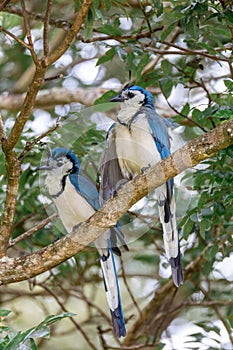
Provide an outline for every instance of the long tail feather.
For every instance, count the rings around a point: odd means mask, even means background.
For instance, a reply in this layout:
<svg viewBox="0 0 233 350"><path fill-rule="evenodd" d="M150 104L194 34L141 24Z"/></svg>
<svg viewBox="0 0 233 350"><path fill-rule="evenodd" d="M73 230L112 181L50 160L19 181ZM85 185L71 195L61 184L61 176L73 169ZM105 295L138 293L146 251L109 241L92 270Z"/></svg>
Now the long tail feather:
<svg viewBox="0 0 233 350"><path fill-rule="evenodd" d="M116 269L116 267L113 253L110 240L108 240L109 246L107 257L106 255L101 255L100 260L104 278L104 281L107 299L111 314L112 319L112 323L115 333L118 338L123 337L126 335L125 321L121 302L120 291Z"/></svg>
<svg viewBox="0 0 233 350"><path fill-rule="evenodd" d="M180 248L178 246L178 254L176 258L170 258L170 263L172 271L172 276L174 283L177 286L175 287L179 287L179 285L183 284L184 279L183 275L182 264L182 256L180 252Z"/></svg>
<svg viewBox="0 0 233 350"><path fill-rule="evenodd" d="M170 263L172 271L172 276L174 283L177 287L182 284L184 280L183 276L182 263L182 258L179 245L179 240L177 227L176 216L176 207L174 197L173 195L169 200L165 199L161 200L160 198L158 202L160 220L163 228L163 237L164 241L165 251ZM161 188L160 190L160 197L161 199Z"/></svg>

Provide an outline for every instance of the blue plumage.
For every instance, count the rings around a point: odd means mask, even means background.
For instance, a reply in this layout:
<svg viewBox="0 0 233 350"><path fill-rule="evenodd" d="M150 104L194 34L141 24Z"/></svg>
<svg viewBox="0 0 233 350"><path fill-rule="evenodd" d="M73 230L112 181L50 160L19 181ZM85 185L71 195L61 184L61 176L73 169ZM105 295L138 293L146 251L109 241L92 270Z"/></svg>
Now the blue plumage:
<svg viewBox="0 0 233 350"><path fill-rule="evenodd" d="M57 148L49 152L49 154L46 165L39 167L43 170L47 170L47 175L45 180L45 184L57 208L60 217L67 231L71 232L77 225L86 220L100 208L99 198L99 194L93 183L88 179L82 175L79 160L73 152L64 148ZM125 243L123 234L118 223L116 227L110 229L95 241L96 247L100 255L100 261L102 269L107 299L111 314L114 331L117 337L126 336L124 316L121 303L121 299L115 262L113 252L119 255L121 254L117 244L117 238L123 246L128 249Z"/></svg>
<svg viewBox="0 0 233 350"><path fill-rule="evenodd" d="M127 84L118 95L112 98L110 102L120 102L120 110L117 116L117 122L112 125L108 132L104 150L100 166L102 183L100 190L101 202L108 200L117 190L122 183L131 179L138 174L144 169L156 163L170 155L170 140L168 132L168 128L172 126L172 122L159 116L155 109L153 95L148 91L139 86ZM161 223L163 228L163 235L166 254L170 261L174 283L178 286L183 283L182 261L180 251L176 219L176 209L173 191L173 178L163 185L158 187L155 191L158 201L159 214Z"/></svg>

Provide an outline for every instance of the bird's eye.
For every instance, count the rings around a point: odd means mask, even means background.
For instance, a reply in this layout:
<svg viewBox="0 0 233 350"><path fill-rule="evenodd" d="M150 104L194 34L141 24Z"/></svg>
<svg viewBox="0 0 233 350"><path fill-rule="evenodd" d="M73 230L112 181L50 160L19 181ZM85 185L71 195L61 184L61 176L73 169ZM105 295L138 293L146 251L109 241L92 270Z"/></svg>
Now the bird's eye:
<svg viewBox="0 0 233 350"><path fill-rule="evenodd" d="M128 97L131 98L132 98L136 95L134 93L129 91L128 93Z"/></svg>
<svg viewBox="0 0 233 350"><path fill-rule="evenodd" d="M60 167L64 164L63 163L62 161L57 161L57 166Z"/></svg>

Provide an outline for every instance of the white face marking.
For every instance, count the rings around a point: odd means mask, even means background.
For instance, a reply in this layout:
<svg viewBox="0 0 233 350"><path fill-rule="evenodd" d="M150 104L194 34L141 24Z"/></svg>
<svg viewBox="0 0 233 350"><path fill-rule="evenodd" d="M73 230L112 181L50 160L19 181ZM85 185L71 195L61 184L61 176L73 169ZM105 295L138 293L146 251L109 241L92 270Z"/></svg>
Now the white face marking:
<svg viewBox="0 0 233 350"><path fill-rule="evenodd" d="M144 101L145 100L145 96L141 91L137 90L125 90L127 91L123 91L122 95L125 97L127 97L127 100L124 101L124 104L128 106L134 106L138 108Z"/></svg>
<svg viewBox="0 0 233 350"><path fill-rule="evenodd" d="M48 172L47 176L45 180L45 184L47 188L50 195L55 195L61 191L62 189L62 180L64 176L69 174L73 167L73 163L67 158L66 157L62 157L60 158L55 159L57 160L51 159L49 161L49 165L53 167L52 170L48 170Z"/></svg>
<svg viewBox="0 0 233 350"><path fill-rule="evenodd" d="M144 101L145 99L145 95L141 92L137 90L127 90L122 92L123 97L130 97L129 94L135 95L133 97L129 98L120 104L121 108L121 109L118 115L118 120L123 123L127 124L139 109Z"/></svg>

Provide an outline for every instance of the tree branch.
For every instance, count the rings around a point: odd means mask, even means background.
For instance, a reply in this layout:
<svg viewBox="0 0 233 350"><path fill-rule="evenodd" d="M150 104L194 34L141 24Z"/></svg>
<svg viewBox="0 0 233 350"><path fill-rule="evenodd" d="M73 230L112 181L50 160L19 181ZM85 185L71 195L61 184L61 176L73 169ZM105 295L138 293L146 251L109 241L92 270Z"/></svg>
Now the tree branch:
<svg viewBox="0 0 233 350"><path fill-rule="evenodd" d="M191 289L189 290L184 286L177 289L172 281L169 281L168 283L156 290L153 298L146 306L142 311L142 317L140 317L136 320L131 328L128 332L123 345L133 345L136 339L140 337L144 333L151 333L151 329L153 329L153 335L155 340L160 339L162 333L176 316L187 304L186 300L193 292ZM210 242L203 250L196 259L187 266L185 270L185 275L188 280L188 276L192 276L193 272L197 271L199 266L203 263L205 254L212 245ZM148 325L148 329L147 329L145 325Z"/></svg>
<svg viewBox="0 0 233 350"><path fill-rule="evenodd" d="M22 9L22 13L24 21L25 31L26 29L26 34L29 46L28 48L29 48L32 58L36 67L37 65L38 67L39 63L38 58L35 52L34 47L34 46L31 35L31 30L29 20L25 6L25 4L24 0L20 0L21 5Z"/></svg>
<svg viewBox="0 0 233 350"><path fill-rule="evenodd" d="M51 53L46 57L44 59L44 65L47 67L54 63L55 61L59 59L70 46L75 37L79 31L85 19L91 4L92 4L92 0L84 0L82 3L81 7L70 29L67 33L62 44L55 51Z"/></svg>
<svg viewBox="0 0 233 350"><path fill-rule="evenodd" d="M30 49L30 45L26 43L15 35L6 29L1 26L0 27L0 31L4 32L5 34L9 36L24 47L24 48L29 49Z"/></svg>
<svg viewBox="0 0 233 350"><path fill-rule="evenodd" d="M185 170L196 165L203 160L213 156L219 151L233 144L233 120L223 123L215 129L189 142L183 147L175 152L173 154L149 169L144 173L137 176L120 190L117 196L111 199L97 212L85 222L80 225L78 229L51 245L35 253L27 255L23 257L13 258L3 257L0 261L0 283L4 284L21 281L37 275L48 270L66 260L85 248L89 244L102 234L108 227L113 227L118 219L134 204L148 193L175 176Z"/></svg>
<svg viewBox="0 0 233 350"><path fill-rule="evenodd" d="M57 215L59 214L55 213L50 216L46 218L37 224L27 231L22 234L16 238L11 240L9 243L8 248L10 248L17 244L18 243L26 238L30 237L32 235L36 232L43 228L44 227L49 223L53 221L53 220L59 216Z"/></svg>
<svg viewBox="0 0 233 350"><path fill-rule="evenodd" d="M77 102L87 106L93 105L95 100L101 96L101 95L106 92L110 89L100 88L86 89L78 88L70 90L65 88L54 88L50 89L46 89L39 91L34 104L34 108L41 108L45 109L47 108L51 108L57 105L61 105L68 104L73 102ZM24 93L22 94L10 94L7 96L0 95L0 109L13 110L20 110L23 106L26 94Z"/></svg>
<svg viewBox="0 0 233 350"><path fill-rule="evenodd" d="M49 56L43 58L39 60L34 50L33 42L31 36L31 32L28 14L25 7L25 0L20 0L25 29L30 51L36 68L34 78L28 89L27 93L23 102L21 110L11 130L9 137L2 140L2 147L6 160L6 167L8 183L7 182L6 198L4 206L4 210L2 216L2 222L0 230L0 257L5 255L12 230L18 192L20 174L21 170L21 164L14 149L14 148L22 133L25 125L33 110L38 92L44 80L46 68L53 63L67 50L82 24L85 18L92 0L84 0L82 5L70 30L66 36L63 44Z"/></svg>
<svg viewBox="0 0 233 350"><path fill-rule="evenodd" d="M44 38L43 42L44 52L44 56L47 56L49 52L49 45L48 41L49 29L49 24L51 12L52 8L53 0L48 0L47 2L47 6L46 11L44 23L44 32L43 36Z"/></svg>

